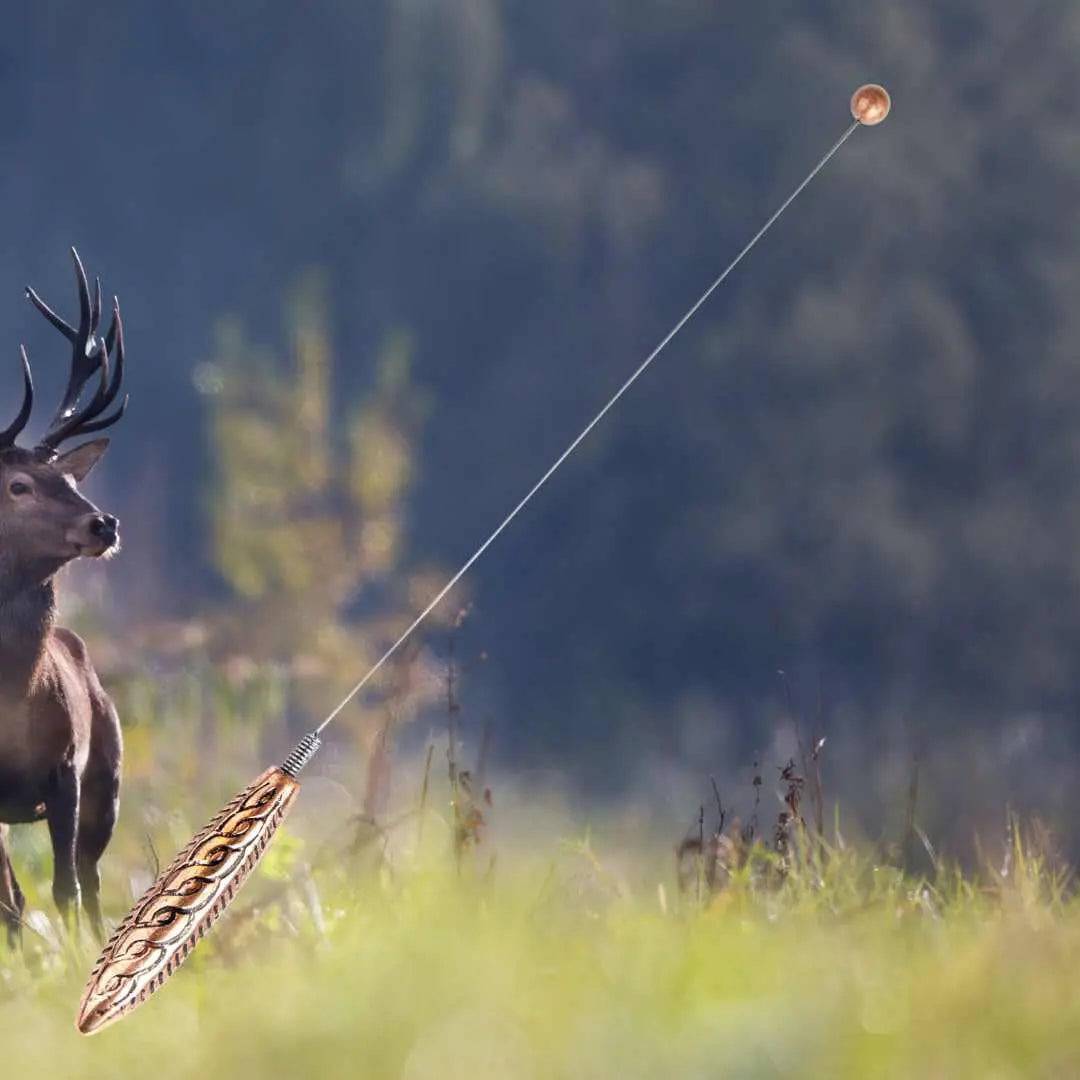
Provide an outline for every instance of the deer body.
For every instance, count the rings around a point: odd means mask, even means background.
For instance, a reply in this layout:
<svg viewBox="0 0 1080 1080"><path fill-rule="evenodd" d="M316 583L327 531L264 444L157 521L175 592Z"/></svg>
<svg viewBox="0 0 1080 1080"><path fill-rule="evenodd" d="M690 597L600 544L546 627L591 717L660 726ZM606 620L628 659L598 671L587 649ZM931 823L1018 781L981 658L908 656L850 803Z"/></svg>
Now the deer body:
<svg viewBox="0 0 1080 1080"><path fill-rule="evenodd" d="M122 328L114 301L113 326L104 342L96 334L101 309L99 288L93 303L76 254L81 316L78 330L71 328L28 290L31 299L75 346L66 398L43 441L31 451L14 444L29 417L34 393L24 349L24 404L15 423L0 435L0 919L14 940L20 932L24 902L6 846L9 825L46 821L54 854L53 896L65 920L81 899L96 933L102 934L98 864L116 825L123 744L116 710L101 685L81 638L56 624L55 574L77 557L108 557L118 549L118 523L82 496L76 487L103 455L109 440L97 438L61 455L56 448L63 439L98 430L119 419L124 407L105 420L96 419L118 393L123 364ZM84 383L99 370L102 383L88 406L77 408ZM115 365L110 379L110 354L115 348Z"/></svg>
<svg viewBox="0 0 1080 1080"><path fill-rule="evenodd" d="M52 584L0 606L0 821L12 824L46 820L52 836L54 855L54 898L63 913L81 896L93 926L100 927L98 862L111 837L117 814L122 744L117 713L100 684L81 640L69 631L53 626ZM13 867L8 869L9 882L0 881L0 900L8 909L9 928L15 931L14 916L22 906ZM12 894L2 895L5 883ZM31 625L21 621L28 613Z"/></svg>

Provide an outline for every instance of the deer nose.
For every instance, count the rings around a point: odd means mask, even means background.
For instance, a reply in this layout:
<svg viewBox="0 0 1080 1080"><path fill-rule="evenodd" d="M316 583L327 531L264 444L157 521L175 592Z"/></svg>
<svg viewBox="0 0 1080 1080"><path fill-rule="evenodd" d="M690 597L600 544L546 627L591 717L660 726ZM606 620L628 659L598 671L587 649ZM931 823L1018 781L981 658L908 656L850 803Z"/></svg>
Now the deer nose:
<svg viewBox="0 0 1080 1080"><path fill-rule="evenodd" d="M101 539L115 539L118 527L118 519L112 515L104 514L99 514L92 519L89 526L89 530L92 535Z"/></svg>

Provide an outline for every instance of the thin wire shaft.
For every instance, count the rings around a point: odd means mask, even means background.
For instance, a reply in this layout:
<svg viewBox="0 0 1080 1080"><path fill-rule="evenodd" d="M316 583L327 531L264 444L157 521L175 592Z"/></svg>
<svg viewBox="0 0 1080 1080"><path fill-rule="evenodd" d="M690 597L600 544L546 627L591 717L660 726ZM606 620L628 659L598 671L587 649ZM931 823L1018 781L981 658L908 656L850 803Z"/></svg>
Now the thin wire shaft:
<svg viewBox="0 0 1080 1080"><path fill-rule="evenodd" d="M315 730L316 735L322 732L354 698L406 641L577 448L596 426L664 350L737 266L838 151L860 125L857 119L851 125L700 297L566 448L534 485L369 670L349 691Z"/></svg>

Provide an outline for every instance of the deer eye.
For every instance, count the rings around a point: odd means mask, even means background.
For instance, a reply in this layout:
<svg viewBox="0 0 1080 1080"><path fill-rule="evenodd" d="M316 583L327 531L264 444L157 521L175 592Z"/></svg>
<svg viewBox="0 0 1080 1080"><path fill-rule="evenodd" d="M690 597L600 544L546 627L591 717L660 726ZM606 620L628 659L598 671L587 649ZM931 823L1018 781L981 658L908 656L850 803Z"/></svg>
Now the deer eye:
<svg viewBox="0 0 1080 1080"><path fill-rule="evenodd" d="M23 481L15 480L9 486L9 490L11 494L15 496L29 494L31 490L31 486Z"/></svg>

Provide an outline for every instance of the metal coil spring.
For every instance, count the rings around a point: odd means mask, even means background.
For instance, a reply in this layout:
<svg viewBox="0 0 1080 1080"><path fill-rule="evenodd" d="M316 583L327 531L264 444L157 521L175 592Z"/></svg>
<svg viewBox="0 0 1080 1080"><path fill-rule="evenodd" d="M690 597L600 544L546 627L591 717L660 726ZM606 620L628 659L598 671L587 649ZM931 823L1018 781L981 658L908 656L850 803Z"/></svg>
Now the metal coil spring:
<svg viewBox="0 0 1080 1080"><path fill-rule="evenodd" d="M281 771L292 777L297 777L300 771L310 762L321 746L321 740L316 732L309 732L302 737L280 767Z"/></svg>

